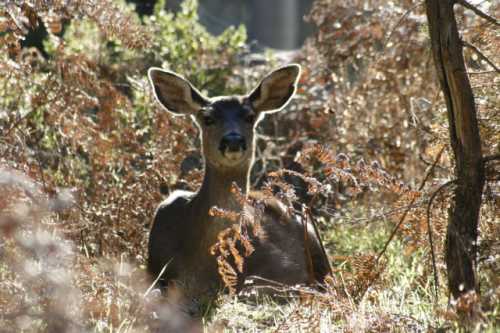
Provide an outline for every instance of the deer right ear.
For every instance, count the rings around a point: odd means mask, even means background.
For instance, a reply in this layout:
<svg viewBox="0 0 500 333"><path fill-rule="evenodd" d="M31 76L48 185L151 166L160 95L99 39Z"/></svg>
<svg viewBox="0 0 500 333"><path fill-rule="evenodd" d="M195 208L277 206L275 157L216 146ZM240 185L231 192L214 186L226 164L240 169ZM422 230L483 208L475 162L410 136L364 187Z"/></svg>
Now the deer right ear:
<svg viewBox="0 0 500 333"><path fill-rule="evenodd" d="M291 64L275 70L266 76L261 82L248 96L249 99L254 109L258 112L262 112L266 113L275 112L283 109L293 96L295 94L301 71L300 65L296 64Z"/></svg>
<svg viewBox="0 0 500 333"><path fill-rule="evenodd" d="M175 114L193 114L209 103L208 99L205 97L183 77L173 72L153 67L148 70L148 76L157 100L166 110Z"/></svg>

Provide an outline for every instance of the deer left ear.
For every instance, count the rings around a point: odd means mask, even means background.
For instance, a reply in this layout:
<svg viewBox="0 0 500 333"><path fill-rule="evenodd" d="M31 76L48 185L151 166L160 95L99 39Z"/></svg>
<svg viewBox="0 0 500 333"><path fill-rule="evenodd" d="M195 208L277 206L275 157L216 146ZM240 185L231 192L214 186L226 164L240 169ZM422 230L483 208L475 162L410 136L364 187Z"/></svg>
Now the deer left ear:
<svg viewBox="0 0 500 333"><path fill-rule="evenodd" d="M300 77L301 69L300 65L296 64L291 64L275 70L266 76L260 83L248 96L250 102L255 111L260 112L275 112L283 109L295 94L299 77Z"/></svg>
<svg viewBox="0 0 500 333"><path fill-rule="evenodd" d="M204 106L209 103L208 99L201 94L190 82L181 76L173 72L153 67L148 70L148 76L158 102L168 111L175 114L195 114Z"/></svg>

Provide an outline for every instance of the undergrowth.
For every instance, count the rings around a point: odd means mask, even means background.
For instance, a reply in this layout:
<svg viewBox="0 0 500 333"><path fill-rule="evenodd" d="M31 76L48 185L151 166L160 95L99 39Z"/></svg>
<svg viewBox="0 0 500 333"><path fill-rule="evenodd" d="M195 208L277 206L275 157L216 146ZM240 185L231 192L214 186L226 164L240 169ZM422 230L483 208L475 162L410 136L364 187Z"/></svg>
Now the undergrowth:
<svg viewBox="0 0 500 333"><path fill-rule="evenodd" d="M282 292L284 300L224 293L211 304L200 324L179 311L175 295L166 300L152 285L145 273L145 248L155 206L173 189L197 190L203 175L197 128L187 119L172 117L156 105L145 75L148 67L159 66L179 72L210 96L247 92L263 74L277 64L275 58L251 67L243 27L229 29L219 36L211 36L197 21L197 1L186 0L176 15L163 11L164 2L157 3L154 15L140 19L124 1L7 1L0 3L0 328L7 332L39 332L250 331L386 332L391 331L495 331L500 324L500 255L498 214L499 200L498 160L488 163L479 234L477 270L481 293L468 293L458 300L448 300L443 253L450 193L446 188L430 199L453 176L444 107L430 56L423 6L410 1L316 1L308 18L318 29L295 58L304 67L297 96L284 112L272 116L258 129L256 161L252 174L252 186L281 199L289 208L316 222L331 262L333 274L325 282L325 292L298 286ZM464 50L478 108L485 157L498 154L500 138L498 74L475 53ZM489 57L499 64L499 39L492 28L466 12L458 12L464 38L476 44ZM20 46L25 35L40 26L48 30L44 52ZM215 255L231 242L244 242L239 229L222 234ZM499 2L490 2L485 10L498 14ZM239 267L230 267L236 279ZM227 258L218 258L222 266ZM225 216L230 212L213 212Z"/></svg>

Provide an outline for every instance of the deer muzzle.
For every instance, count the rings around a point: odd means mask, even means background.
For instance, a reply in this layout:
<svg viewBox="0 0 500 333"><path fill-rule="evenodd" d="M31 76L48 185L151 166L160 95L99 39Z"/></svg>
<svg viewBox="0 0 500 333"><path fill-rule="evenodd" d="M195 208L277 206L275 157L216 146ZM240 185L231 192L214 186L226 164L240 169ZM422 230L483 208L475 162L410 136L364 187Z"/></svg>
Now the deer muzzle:
<svg viewBox="0 0 500 333"><path fill-rule="evenodd" d="M232 132L223 136L219 145L219 150L221 151L222 155L230 159L235 159L241 157L247 148L246 141L244 137L237 133Z"/></svg>

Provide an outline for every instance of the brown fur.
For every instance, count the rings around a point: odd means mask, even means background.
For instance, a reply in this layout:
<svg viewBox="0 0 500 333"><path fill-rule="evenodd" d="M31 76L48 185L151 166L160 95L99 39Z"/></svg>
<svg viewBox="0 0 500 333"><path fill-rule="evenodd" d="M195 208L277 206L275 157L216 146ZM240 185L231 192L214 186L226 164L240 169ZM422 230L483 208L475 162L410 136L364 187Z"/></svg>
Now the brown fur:
<svg viewBox="0 0 500 333"><path fill-rule="evenodd" d="M178 105L179 109L169 110L176 113L192 114L200 128L205 165L205 174L202 186L197 193L176 191L158 207L150 234L149 247L148 270L153 278L157 277L166 265L165 271L160 281L164 286L174 280L187 297L195 298L212 293L222 285L218 275L216 259L208 251L217 240L217 235L233 223L225 219L209 216L209 209L214 206L225 209L252 214L254 208L246 204L242 207L231 193L231 186L234 181L245 194L264 203L265 209L260 223L262 231L250 239L255 250L246 260L243 273L244 278L255 276L287 285L304 284L311 281L307 261L311 260L315 280L322 282L329 268L313 230L308 230L310 260L306 255L303 224L296 217L290 216L277 199L264 197L261 192L248 192L249 174L253 161L255 128L263 113L281 109L294 94L300 67L293 65L277 70L266 77L256 89L246 96L221 97L212 99L205 98L185 80L173 73L155 69L150 70L150 77L159 102L167 108ZM233 160L227 160L218 148L220 140L228 132L241 134L250 146ZM208 124L205 117L210 117Z"/></svg>

